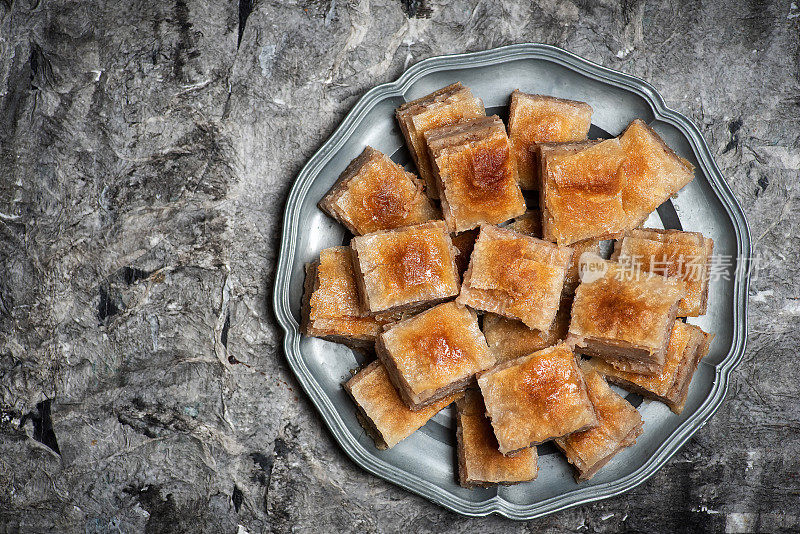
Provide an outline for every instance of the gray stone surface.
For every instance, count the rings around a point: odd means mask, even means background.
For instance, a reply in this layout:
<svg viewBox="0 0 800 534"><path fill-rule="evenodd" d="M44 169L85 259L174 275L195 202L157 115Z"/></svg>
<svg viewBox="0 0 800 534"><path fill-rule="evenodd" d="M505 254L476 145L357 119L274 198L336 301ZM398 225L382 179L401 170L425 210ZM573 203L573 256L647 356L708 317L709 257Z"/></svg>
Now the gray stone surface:
<svg viewBox="0 0 800 534"><path fill-rule="evenodd" d="M253 2L19 0L0 5L0 531L43 532L316 532L320 531L411 532L601 532L623 530L796 531L800 518L800 406L797 401L800 294L798 290L800 127L800 10L792 2L520 1L423 2L410 0ZM748 349L723 408L661 472L629 494L522 524L495 517L468 520L360 471L337 447L288 371L269 303L284 200L296 173L368 87L396 78L408 66L426 57L528 41L557 44L601 64L650 80L671 106L692 117L702 130L726 178L748 214L761 267L751 289Z"/></svg>

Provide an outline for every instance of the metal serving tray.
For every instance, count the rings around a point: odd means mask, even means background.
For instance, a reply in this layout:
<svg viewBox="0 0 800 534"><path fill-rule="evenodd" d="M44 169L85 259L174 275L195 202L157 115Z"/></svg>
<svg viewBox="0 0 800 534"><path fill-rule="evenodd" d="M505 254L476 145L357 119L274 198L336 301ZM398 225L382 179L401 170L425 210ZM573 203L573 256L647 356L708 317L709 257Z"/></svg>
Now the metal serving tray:
<svg viewBox="0 0 800 534"><path fill-rule="evenodd" d="M683 115L667 108L654 88L638 78L599 66L561 49L539 44L519 44L481 52L431 58L412 66L395 82L382 84L367 92L301 171L288 197L274 295L274 308L285 333L284 348L290 366L336 440L346 452L363 469L459 513L476 516L496 513L513 519L528 519L623 493L651 477L717 410L725 397L730 374L744 354L746 335L747 268L751 249L748 226L744 214L721 175L698 128ZM696 179L650 217L646 225L699 231L715 240L715 254L722 258L711 281L708 314L689 321L716 335L710 352L696 371L684 412L675 416L665 405L628 395L644 417L644 432L636 444L620 453L591 480L577 485L567 461L550 446L540 447L539 476L534 481L513 486L470 490L460 487L456 481L455 426L449 407L416 433L388 451L377 450L356 419L355 407L341 386L365 358L344 346L299 334L299 319L305 263L317 259L320 249L343 244L349 237L345 229L318 210L317 204L349 162L368 144L413 169L393 112L403 102L417 98L456 81L462 82L484 101L488 111L505 115L510 94L514 89L584 101L594 108L592 133L601 136L618 135L634 117L647 121L679 155L696 165Z"/></svg>

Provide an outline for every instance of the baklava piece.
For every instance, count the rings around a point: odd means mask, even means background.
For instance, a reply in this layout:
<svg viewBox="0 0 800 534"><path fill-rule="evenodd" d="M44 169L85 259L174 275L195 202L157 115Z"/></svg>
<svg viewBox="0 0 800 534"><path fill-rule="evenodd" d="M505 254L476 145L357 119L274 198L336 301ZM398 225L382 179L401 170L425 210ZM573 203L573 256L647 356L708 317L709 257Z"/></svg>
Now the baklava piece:
<svg viewBox="0 0 800 534"><path fill-rule="evenodd" d="M533 147L540 143L560 143L586 140L591 123L592 109L588 103L547 96L526 94L517 90L512 93L509 113L508 130L513 155L516 161L520 186L524 189L537 189L538 185L537 173L538 169L534 159Z"/></svg>
<svg viewBox="0 0 800 534"><path fill-rule="evenodd" d="M612 390L598 371L594 369L590 362L581 362L580 366L583 372L589 398L593 406L599 422L595 427L581 432L577 432L555 440L556 445L560 448L570 462L577 470L576 478L578 482L588 480L601 468L605 465L621 450L634 444L638 436L642 434L643 422L638 411L623 398Z"/></svg>
<svg viewBox="0 0 800 534"><path fill-rule="evenodd" d="M455 251L449 234L441 221L434 221L419 225L378 232L356 237L351 240L356 279L364 306L372 312L408 309L424 304L431 304L455 296L459 292L460 277L455 264Z"/></svg>
<svg viewBox="0 0 800 534"><path fill-rule="evenodd" d="M437 218L438 215L429 198L424 194L422 182L379 151L367 146L359 157L351 162L331 189L319 203L320 209L346 226L349 231L356 235L422 223Z"/></svg>
<svg viewBox="0 0 800 534"><path fill-rule="evenodd" d="M572 250L509 230L489 225L483 225L476 242L457 302L479 309L522 321L530 328L546 331L550 329L557 313L565 277L571 257Z"/></svg>
<svg viewBox="0 0 800 534"><path fill-rule="evenodd" d="M527 211L522 215L512 220L505 228L513 230L523 234L538 238L542 238L542 231L541 212L535 208Z"/></svg>
<svg viewBox="0 0 800 534"><path fill-rule="evenodd" d="M475 312L452 302L439 305L417 315L389 326L378 338L376 345L376 353L385 366L405 403L413 410L419 410L445 397L464 390L473 379L475 374L492 366L495 361L479 328Z"/></svg>
<svg viewBox="0 0 800 534"><path fill-rule="evenodd" d="M433 198L438 198L437 186L424 135L430 129L453 124L466 120L486 116L482 100L474 97L470 89L458 82L426 96L404 104L396 110L396 116L419 173L425 182L428 194Z"/></svg>
<svg viewBox="0 0 800 534"><path fill-rule="evenodd" d="M713 240L705 237L700 233L675 230L645 229L634 229L627 232L624 238L617 240L612 258L621 263L633 265L644 271L663 275L669 277L677 277L685 282L688 294L680 301L677 314L679 317L698 316L706 313L708 293L709 271L713 248Z"/></svg>
<svg viewBox="0 0 800 534"><path fill-rule="evenodd" d="M373 348L376 337L384 325L396 319L394 314L370 314L360 303L349 247L342 246L325 249L321 251L319 260L306 265L306 272L304 298L302 310L301 331L306 335L346 344L357 349Z"/></svg>
<svg viewBox="0 0 800 534"><path fill-rule="evenodd" d="M502 122L496 115L468 121L427 131L425 136L438 184L444 218L451 231L459 232L477 227L482 223L498 224L523 214L526 208L524 199L517 183L515 163L510 155L507 133Z"/></svg>
<svg viewBox="0 0 800 534"><path fill-rule="evenodd" d="M621 387L667 404L674 413L680 414L684 407L691 380L701 360L709 351L710 344L714 336L703 331L699 327L676 320L673 327L663 370L655 376L651 376L622 371L600 360L593 360L596 369L607 377L608 381Z"/></svg>
<svg viewBox="0 0 800 534"><path fill-rule="evenodd" d="M543 212L543 238L565 245L592 238L607 239L621 234L626 229L627 217L622 200L623 181L618 171L625 157L619 139L612 139L593 144L553 145L540 148L542 186L540 190L540 207Z"/></svg>
<svg viewBox="0 0 800 534"><path fill-rule="evenodd" d="M619 138L625 157L619 172L621 179L625 185L622 195L622 202L628 217L627 228L631 229L640 226L656 208L694 179L694 167L686 160L676 155L666 144L659 135L640 119L635 119Z"/></svg>
<svg viewBox="0 0 800 534"><path fill-rule="evenodd" d="M404 403L391 382L384 366L376 360L357 373L343 386L357 404L359 421L376 444L379 449L389 449L415 432L438 412L460 397L460 393L445 398L419 411L411 411Z"/></svg>
<svg viewBox="0 0 800 534"><path fill-rule="evenodd" d="M520 321L491 313L486 313L483 317L482 328L489 347L496 359L498 364L527 355L557 344L565 339L569 327L571 302L566 299L562 299L555 321L550 329L546 331L531 329Z"/></svg>
<svg viewBox="0 0 800 534"><path fill-rule="evenodd" d="M580 145L561 146L553 145L540 147L540 206L543 211L543 230L545 238L564 245L591 238L605 239L619 236L626 230L637 227L661 204L693 179L693 167L669 149L660 137L642 121L637 119L632 122L622 135L581 149Z"/></svg>
<svg viewBox="0 0 800 534"><path fill-rule="evenodd" d="M487 487L496 484L508 485L535 479L538 474L538 456L536 448L525 449L513 457L505 456L498 451L498 444L490 423L485 414L486 410L480 393L476 390L468 390L463 398L456 402L457 416L457 447L459 480L461 485L466 488Z"/></svg>
<svg viewBox="0 0 800 534"><path fill-rule="evenodd" d="M663 370L671 330L676 316L678 304L685 295L685 287L682 281L640 271L634 268L603 259L591 253L585 253L581 259L582 281L577 290L573 303L568 339L578 352L604 359L619 369L648 374L657 374Z"/></svg>
<svg viewBox="0 0 800 534"><path fill-rule="evenodd" d="M566 345L562 344L502 364L480 375L478 381L501 454L511 455L525 448L596 426L598 421L587 393L582 373L571 350Z"/></svg>
<svg viewBox="0 0 800 534"><path fill-rule="evenodd" d="M459 273L462 278L468 267L470 259L478 234L478 229L474 229L456 234L452 234L451 238L454 246L457 251L455 261Z"/></svg>

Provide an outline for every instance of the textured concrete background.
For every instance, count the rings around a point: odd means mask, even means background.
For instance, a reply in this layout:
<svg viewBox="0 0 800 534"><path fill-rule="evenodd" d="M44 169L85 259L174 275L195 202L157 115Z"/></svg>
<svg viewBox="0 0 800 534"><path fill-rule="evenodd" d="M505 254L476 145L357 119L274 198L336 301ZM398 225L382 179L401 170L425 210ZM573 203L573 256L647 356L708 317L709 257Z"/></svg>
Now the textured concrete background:
<svg viewBox="0 0 800 534"><path fill-rule="evenodd" d="M800 518L800 422L798 352L800 191L800 9L792 2L562 1L457 2L311 0L296 2L0 0L0 491L0 532L276 532L321 530L455 532L601 532L623 530L796 531ZM284 200L296 173L363 93L425 57L529 41L557 44L598 63L650 80L672 106L699 124L730 186L746 209L762 267L751 288L749 348L722 409L661 472L629 494L526 523L459 517L361 471L338 449L289 372L269 304Z"/></svg>

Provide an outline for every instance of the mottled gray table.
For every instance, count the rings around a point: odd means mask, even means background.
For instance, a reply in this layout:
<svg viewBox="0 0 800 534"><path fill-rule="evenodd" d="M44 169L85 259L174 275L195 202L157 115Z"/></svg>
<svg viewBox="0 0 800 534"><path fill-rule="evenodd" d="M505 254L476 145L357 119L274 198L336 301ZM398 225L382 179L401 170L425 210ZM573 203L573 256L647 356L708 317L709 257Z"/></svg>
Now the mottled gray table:
<svg viewBox="0 0 800 534"><path fill-rule="evenodd" d="M800 521L800 404L798 255L800 139L800 10L792 2L492 1L471 2L359 1L251 2L4 0L0 5L0 532L221 532L418 531L439 532L676 530L745 531L795 531ZM727 180L747 211L760 267L751 287L748 349L723 408L661 472L629 494L522 524L496 517L470 519L458 516L360 471L337 447L288 370L269 303L284 199L298 170L368 87L396 78L406 67L426 57L528 41L557 44L598 63L650 80L672 107L692 117L701 128Z"/></svg>

